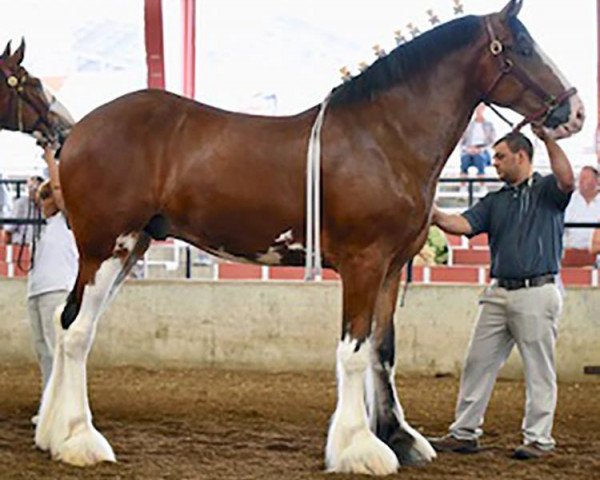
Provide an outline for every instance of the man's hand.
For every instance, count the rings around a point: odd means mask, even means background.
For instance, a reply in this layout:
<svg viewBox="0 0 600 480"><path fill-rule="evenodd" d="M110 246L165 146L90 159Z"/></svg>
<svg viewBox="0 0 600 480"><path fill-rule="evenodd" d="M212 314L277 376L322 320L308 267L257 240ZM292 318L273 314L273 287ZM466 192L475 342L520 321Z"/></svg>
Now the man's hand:
<svg viewBox="0 0 600 480"><path fill-rule="evenodd" d="M550 132L550 130L542 125L534 125L532 124L531 128L533 133L541 140L545 143L549 140L551 139Z"/></svg>
<svg viewBox="0 0 600 480"><path fill-rule="evenodd" d="M431 213L431 223L434 225L438 225L440 215L440 211L436 205L435 204L432 206Z"/></svg>
<svg viewBox="0 0 600 480"><path fill-rule="evenodd" d="M575 187L575 180L573 171L569 161L566 155L562 149L551 135L550 130L545 127L537 125L532 125L532 132L541 139L544 143L548 152L552 172L556 178L557 184L560 190L566 193L572 192Z"/></svg>

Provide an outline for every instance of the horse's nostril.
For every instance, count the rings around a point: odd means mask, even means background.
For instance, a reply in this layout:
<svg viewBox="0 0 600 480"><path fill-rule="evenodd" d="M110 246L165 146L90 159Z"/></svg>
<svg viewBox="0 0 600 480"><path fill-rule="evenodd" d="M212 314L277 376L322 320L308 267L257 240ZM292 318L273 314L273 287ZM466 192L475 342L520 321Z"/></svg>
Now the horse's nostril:
<svg viewBox="0 0 600 480"><path fill-rule="evenodd" d="M580 109L577 111L576 118L579 120L583 121L585 118L585 114L583 109Z"/></svg>

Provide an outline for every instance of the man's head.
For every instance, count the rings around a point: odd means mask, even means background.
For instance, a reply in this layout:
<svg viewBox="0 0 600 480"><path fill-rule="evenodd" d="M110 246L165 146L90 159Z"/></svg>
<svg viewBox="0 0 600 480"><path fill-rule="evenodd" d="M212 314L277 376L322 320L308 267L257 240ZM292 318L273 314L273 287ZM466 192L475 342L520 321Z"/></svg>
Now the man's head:
<svg viewBox="0 0 600 480"><path fill-rule="evenodd" d="M526 136L519 132L511 132L496 142L493 146L494 150L493 165L496 169L500 179L508 183L513 184L519 183L528 178L532 172L533 146L531 142Z"/></svg>
<svg viewBox="0 0 600 480"><path fill-rule="evenodd" d="M593 199L598 192L599 182L600 177L597 169L591 166L584 166L581 170L579 176L579 190L582 196L588 200Z"/></svg>
<svg viewBox="0 0 600 480"><path fill-rule="evenodd" d="M54 199L51 185L49 180L45 180L40 186L37 191L37 200L42 210L42 213L45 218L49 218L58 212L58 208L56 204Z"/></svg>

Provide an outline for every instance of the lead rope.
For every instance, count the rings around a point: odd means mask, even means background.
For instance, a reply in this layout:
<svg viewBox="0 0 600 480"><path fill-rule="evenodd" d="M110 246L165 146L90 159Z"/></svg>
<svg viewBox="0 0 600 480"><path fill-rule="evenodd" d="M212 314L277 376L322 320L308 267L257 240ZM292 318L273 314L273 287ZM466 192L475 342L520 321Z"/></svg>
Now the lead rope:
<svg viewBox="0 0 600 480"><path fill-rule="evenodd" d="M487 101L484 101L484 104L491 110L502 120L509 125L509 127L515 131L517 131L521 129L519 128L515 128L515 123L514 123L509 120L491 103Z"/></svg>
<svg viewBox="0 0 600 480"><path fill-rule="evenodd" d="M29 200L28 205L27 219L37 221L31 224L25 224L24 229L19 246L17 257L17 266L22 272L29 273L34 267L34 261L37 242L41 233L41 223L37 223L41 221L41 211L32 200ZM31 244L30 263L28 267L23 266L23 255L27 241L29 230L31 227Z"/></svg>
<svg viewBox="0 0 600 480"><path fill-rule="evenodd" d="M322 259L320 239L321 207L320 199L321 189L320 168L321 170L321 131L324 119L325 112L331 97L331 92L323 101L311 131L308 148L307 159L306 202L307 203L306 218L306 243L305 276L305 281L322 280Z"/></svg>

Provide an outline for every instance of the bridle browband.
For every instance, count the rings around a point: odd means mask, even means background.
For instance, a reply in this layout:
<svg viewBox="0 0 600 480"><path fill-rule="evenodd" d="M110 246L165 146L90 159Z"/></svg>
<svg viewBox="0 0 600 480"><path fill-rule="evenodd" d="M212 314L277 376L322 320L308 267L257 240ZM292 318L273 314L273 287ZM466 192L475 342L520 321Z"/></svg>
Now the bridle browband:
<svg viewBox="0 0 600 480"><path fill-rule="evenodd" d="M483 96L483 102L499 116L503 120L513 127L513 131L518 131L526 125L535 122L539 120L543 123L569 98L577 93L577 89L573 87L566 90L556 97L549 94L541 87L530 79L523 69L514 63L511 59L506 56L505 47L496 35L489 17L485 17L486 28L490 38L489 50L494 57L498 58L500 66L500 71L492 83ZM489 97L496 88L505 75L512 75L525 87L541 99L544 106L540 109L526 117L516 126L502 115L489 101Z"/></svg>
<svg viewBox="0 0 600 480"><path fill-rule="evenodd" d="M24 132L24 128L22 116L23 102L24 102L35 111L38 117L31 128L32 132L36 131L41 124L47 128L49 134L54 134L54 129L47 118L50 107L46 113L43 112L23 94L25 85L28 79L28 75L24 74L19 78L6 64L3 60L0 60L0 72L5 78L7 86L14 91L16 102L16 112L13 126L20 132ZM41 132L44 137L46 137L45 133ZM53 139L47 138L50 142Z"/></svg>

